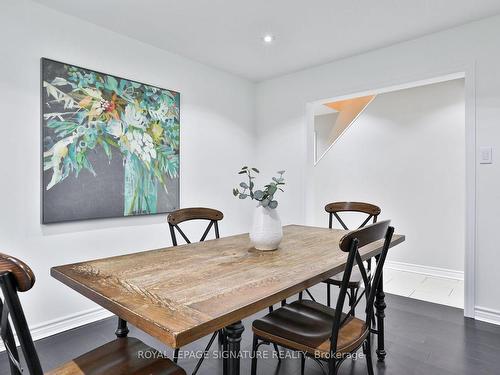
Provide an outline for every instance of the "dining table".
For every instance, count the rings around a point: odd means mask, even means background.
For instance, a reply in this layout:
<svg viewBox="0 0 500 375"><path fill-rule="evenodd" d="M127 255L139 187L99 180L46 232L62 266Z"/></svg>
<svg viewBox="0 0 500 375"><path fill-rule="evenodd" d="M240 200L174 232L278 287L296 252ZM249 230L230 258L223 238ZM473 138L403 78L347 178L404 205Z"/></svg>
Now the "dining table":
<svg viewBox="0 0 500 375"><path fill-rule="evenodd" d="M53 277L118 316L117 337L125 337L128 333L127 322L172 348L179 348L221 329L225 332L223 373L229 375L240 375L240 343L244 328L242 320L290 297L343 271L346 265L347 253L341 251L338 243L349 231L300 225L288 225L283 227L283 240L276 251L259 251L252 247L248 234L240 234L207 241L133 253L53 267L50 272ZM382 279L377 288L375 306L378 359L383 361L386 355L384 341L385 296ZM361 247L360 252L363 261L380 255L383 240ZM405 241L404 235L393 235L390 247Z"/></svg>

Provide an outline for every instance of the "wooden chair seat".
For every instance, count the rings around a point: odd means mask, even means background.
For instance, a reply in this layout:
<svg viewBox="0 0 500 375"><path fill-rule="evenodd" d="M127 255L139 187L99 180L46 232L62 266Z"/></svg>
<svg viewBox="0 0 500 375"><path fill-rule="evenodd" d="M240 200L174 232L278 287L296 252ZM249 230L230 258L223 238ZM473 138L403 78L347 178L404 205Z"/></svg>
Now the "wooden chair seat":
<svg viewBox="0 0 500 375"><path fill-rule="evenodd" d="M361 284L362 280L362 276L360 271L358 267L354 267L352 271L350 279L349 278L348 288L358 288ZM334 285L339 287L342 285L342 281L344 276L344 272L341 272L328 279L323 281L323 283Z"/></svg>
<svg viewBox="0 0 500 375"><path fill-rule="evenodd" d="M136 338L118 338L79 357L62 365L46 374L51 375L153 375L186 375L185 371L168 359L163 357L161 353L143 343L143 342Z"/></svg>
<svg viewBox="0 0 500 375"><path fill-rule="evenodd" d="M335 310L316 302L308 300L299 300L278 309L253 323L253 331L260 338L294 350L306 352L317 357L327 358L330 354L330 337L332 333L333 320L335 315ZM361 346L370 331L364 321L350 316L339 330L337 345L337 353L349 353ZM342 319L346 318L344 313Z"/></svg>

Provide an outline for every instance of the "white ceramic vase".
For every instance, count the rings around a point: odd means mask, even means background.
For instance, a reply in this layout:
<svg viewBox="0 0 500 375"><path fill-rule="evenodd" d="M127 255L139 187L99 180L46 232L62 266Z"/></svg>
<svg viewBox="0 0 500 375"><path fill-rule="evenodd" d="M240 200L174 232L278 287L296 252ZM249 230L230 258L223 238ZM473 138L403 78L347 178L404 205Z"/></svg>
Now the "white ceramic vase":
<svg viewBox="0 0 500 375"><path fill-rule="evenodd" d="M276 209L271 209L267 207L258 206L254 211L253 226L250 235L250 239L253 245L257 250L266 251L276 250L278 247L283 237L282 227L280 218Z"/></svg>

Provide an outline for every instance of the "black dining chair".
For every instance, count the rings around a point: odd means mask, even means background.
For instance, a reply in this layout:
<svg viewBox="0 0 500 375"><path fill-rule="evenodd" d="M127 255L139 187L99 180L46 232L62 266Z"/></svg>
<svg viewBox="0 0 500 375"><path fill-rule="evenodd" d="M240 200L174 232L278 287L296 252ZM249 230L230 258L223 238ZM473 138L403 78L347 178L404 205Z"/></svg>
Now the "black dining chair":
<svg viewBox="0 0 500 375"><path fill-rule="evenodd" d="M331 230L333 227L334 217L344 230L351 230L345 223L341 216L342 213L358 213L364 216L362 223L357 228L362 228L370 222L376 223L381 211L380 207L369 203L361 202L334 202L326 205L324 210L328 213L329 219L329 224L328 226ZM348 286L347 296L349 305L351 306L357 298L362 280L361 274L358 269L354 267ZM342 285L343 273L340 273L322 282L327 284L327 305L331 307L331 286L339 287ZM306 291L313 301L315 299L307 288ZM371 269L371 259L368 262L368 273ZM304 294L300 293L299 298L300 300Z"/></svg>
<svg viewBox="0 0 500 375"><path fill-rule="evenodd" d="M381 211L380 207L370 203L360 202L334 202L326 205L325 210L329 215L329 228L333 229L333 219L334 217L344 230L350 230L340 216L341 213L358 213L366 215L363 222L357 228L362 228L370 222L376 223ZM356 266L353 270L348 286L348 292L347 294L350 307L357 298L362 280L361 274ZM338 287L340 287L342 282L343 274L340 273L322 282L327 284L327 305L331 307L331 285ZM368 272L371 272L371 259L368 262Z"/></svg>
<svg viewBox="0 0 500 375"><path fill-rule="evenodd" d="M19 299L18 292L28 292L35 284L35 277L30 267L15 257L0 253L0 286L3 296L3 301L0 297L0 335L5 347L10 368L11 375L22 375L27 368L27 373L31 375L40 375L44 373ZM168 359L164 359L161 354L136 338L128 337L119 338L101 346L71 361L65 363L45 374L56 375L81 375L96 374L147 375L151 374L164 375L186 375L185 371ZM14 332L18 338L26 366L23 366L14 337ZM147 358L138 354L142 353L152 353Z"/></svg>
<svg viewBox="0 0 500 375"><path fill-rule="evenodd" d="M195 207L189 208L180 209L170 213L167 218L167 221L170 229L171 239L173 246L178 246L176 232L178 232L182 238L188 245L192 242L180 227L179 224L189 221L208 221L208 224L201 237L199 242L205 241L212 228L214 229L215 237L216 239L220 238L218 222L222 220L224 216L222 212L214 209L201 207ZM211 337L204 351L204 355L199 360L192 374L196 375L206 356L212 346L214 341L218 336L218 341L220 345L224 345L225 339L223 330L218 330ZM174 362L178 363L179 348L174 351Z"/></svg>
<svg viewBox="0 0 500 375"><path fill-rule="evenodd" d="M322 369L325 362L328 366L327 375L336 375L343 361L362 348L366 357L368 374L373 375L373 370L371 346L371 332L376 332L372 328L374 312L374 302L378 287L382 279L383 268L395 228L389 226L389 221L382 221L348 233L340 240L340 250L347 253L347 260L338 298L335 309L311 300L298 300L284 306L253 322L253 329L252 364L251 375L257 375L257 351L260 345L267 343L275 343L283 347L299 352L301 359L301 375L304 375L306 357L310 357L321 365ZM357 300L351 305L347 313L343 312L351 275L355 263L362 276L364 288ZM360 248L385 238L381 252L377 257L375 272L369 275L359 251ZM354 316L354 309L365 296L365 316L363 320Z"/></svg>

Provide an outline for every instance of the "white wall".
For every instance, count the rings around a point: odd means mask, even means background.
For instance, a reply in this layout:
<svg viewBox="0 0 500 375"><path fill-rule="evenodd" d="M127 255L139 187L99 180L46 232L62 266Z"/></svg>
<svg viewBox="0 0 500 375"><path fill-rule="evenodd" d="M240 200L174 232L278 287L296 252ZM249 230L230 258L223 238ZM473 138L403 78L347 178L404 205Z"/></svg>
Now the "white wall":
<svg viewBox="0 0 500 375"><path fill-rule="evenodd" d="M497 40L500 33L500 16L491 18L413 40L260 83L257 87L257 111L258 153L262 160L270 160L269 165L275 168L287 169L288 189L281 199L280 206L283 221L301 223L306 221L306 205L301 202L311 202L311 192L306 190L308 171L312 163L312 156L307 153L307 130L306 110L307 104L321 99L362 92L448 74L452 72L468 70L475 74L467 77L469 83L475 79L475 91L470 94L475 101L475 117L477 145L490 145L500 151L500 45ZM493 165L477 165L476 183L477 187L476 209L477 213L476 262L476 308L486 312L491 311L500 323L500 289L490 287L500 283L498 240L498 213L500 209L500 164L497 159Z"/></svg>
<svg viewBox="0 0 500 375"><path fill-rule="evenodd" d="M324 207L326 203L343 200L373 202L382 208L380 219L391 219L400 232L407 236L405 243L390 252L389 260L431 267L437 267L460 272L464 271L465 179L465 112L464 81L462 79L381 94L376 97L313 169L314 203L314 225L326 226L328 221ZM361 223L364 217L359 215L345 216L346 222L351 221L351 228Z"/></svg>
<svg viewBox="0 0 500 375"><path fill-rule="evenodd" d="M171 243L164 215L149 217L102 220L42 226L40 218L40 57L48 57L181 92L181 206L201 205L219 208L227 215L221 224L221 235L248 231L252 206L232 198L232 189L239 181L236 173L254 152L255 145L254 112L255 87L252 83L155 48L25 0L9 0L0 2L0 72L0 124L2 143L0 150L1 201L0 228L0 251L19 257L31 265L38 279L33 290L22 296L29 323L35 325L93 308L93 304L49 276L49 268L55 265L167 246Z"/></svg>

